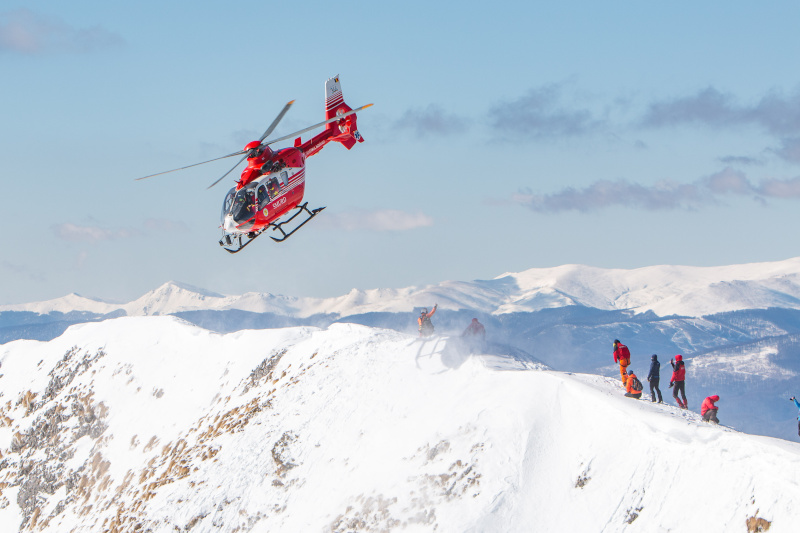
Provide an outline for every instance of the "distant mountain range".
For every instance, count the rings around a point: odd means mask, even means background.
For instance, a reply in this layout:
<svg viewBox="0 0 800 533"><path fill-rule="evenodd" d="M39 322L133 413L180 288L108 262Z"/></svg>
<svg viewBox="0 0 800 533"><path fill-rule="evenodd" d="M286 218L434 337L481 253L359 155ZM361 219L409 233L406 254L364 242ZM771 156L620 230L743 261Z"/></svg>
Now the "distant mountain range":
<svg viewBox="0 0 800 533"><path fill-rule="evenodd" d="M679 315L693 317L745 309L763 309L774 307L800 310L800 257L783 261L716 267L657 266L629 270L597 268L579 265L532 269L519 273L506 273L492 280L448 281L429 286L392 289L353 290L345 295L332 298L302 298L260 293L227 296L173 281L169 282L129 303L112 303L73 294L50 301L0 306L0 312L32 312L37 314L83 312L101 315L120 313L130 316L175 314L180 312L204 310L235 310L291 316L302 318L320 314L344 316L380 312L408 312L415 307L430 306L436 300L443 309L458 310L465 309L493 315L521 312L533 312L556 307L578 306L610 311L626 310L638 313L651 311L660 316Z"/></svg>
<svg viewBox="0 0 800 533"><path fill-rule="evenodd" d="M777 262L714 267L656 266L629 270L570 265L503 274L492 280L448 281L427 286L396 289L351 290L347 295L331 298L304 298L258 293L227 296L171 281L131 302L118 304L72 295L50 301L0 306L0 344L19 339L50 340L62 334L70 325L124 316L174 315L203 328L219 332L299 326L327 327L341 321L414 333L419 308L440 304L434 322L438 334L458 336L475 316L485 324L492 350L530 361L540 361L557 370L598 373L610 376L617 374L611 356L611 341L619 338L632 349L634 371L646 378L651 354L658 354L662 363L662 391L669 399L669 359L680 352L688 360L689 376L687 385L690 407L697 409L705 395L720 393L731 425L749 432L792 438L797 434L791 409L786 409L786 398L800 393L800 257Z"/></svg>

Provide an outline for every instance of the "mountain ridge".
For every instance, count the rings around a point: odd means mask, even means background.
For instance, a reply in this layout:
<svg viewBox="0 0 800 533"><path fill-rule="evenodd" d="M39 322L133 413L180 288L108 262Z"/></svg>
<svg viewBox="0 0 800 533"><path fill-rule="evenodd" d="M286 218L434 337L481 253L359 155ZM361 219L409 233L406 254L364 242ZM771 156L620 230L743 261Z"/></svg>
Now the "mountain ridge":
<svg viewBox="0 0 800 533"><path fill-rule="evenodd" d="M465 351L454 338L421 340L403 333L350 324L236 332L222 335L196 327L174 317L124 317L70 327L62 336L47 342L19 340L0 347L0 416L0 445L4 467L0 469L0 523L40 531L299 531L521 531L530 529L616 532L745 530L746 521L760 519L774 532L794 531L800 506L800 444L749 435L702 422L695 413L624 397L615 378L550 371L505 355Z"/></svg>
<svg viewBox="0 0 800 533"><path fill-rule="evenodd" d="M800 257L782 261L711 267L697 267L662 265L630 269L608 269L579 265L529 269L519 273L506 273L491 280L449 281L419 287L414 286L397 289L353 289L347 294L329 298L296 297L250 292L240 295L223 295L178 282L169 282L126 304L116 304L72 295L48 301L23 304L0 305L0 311L25 311L38 313L80 311L107 314L121 310L131 317L201 310L240 310L305 318L318 314L336 314L343 316L373 312L401 312L438 303L442 309L470 309L493 315L536 311L548 308L576 305L605 310L630 310L638 313L652 311L661 316L700 316L743 309L762 309L773 307L800 309Z"/></svg>

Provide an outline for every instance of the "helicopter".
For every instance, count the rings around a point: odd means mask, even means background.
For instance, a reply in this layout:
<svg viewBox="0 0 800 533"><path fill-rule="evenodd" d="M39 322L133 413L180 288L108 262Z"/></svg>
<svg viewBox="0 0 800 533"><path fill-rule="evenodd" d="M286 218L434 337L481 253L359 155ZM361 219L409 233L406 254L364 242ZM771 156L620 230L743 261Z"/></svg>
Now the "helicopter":
<svg viewBox="0 0 800 533"><path fill-rule="evenodd" d="M288 102L260 138L249 143L242 150L210 160L142 177L136 179L141 180L235 156L243 156L230 170L210 185L208 189L215 186L247 159L247 164L235 186L228 191L224 199L221 216L222 236L218 244L232 254L241 251L264 232L270 229L279 234L269 237L276 242L283 242L322 211L325 207L309 209L308 202L302 203L305 190L305 159L316 154L329 142L338 142L350 150L355 144L365 141L357 128L357 117L356 113L373 105L368 104L352 110L344 101L338 74L325 82L325 121L267 142L267 137L272 133L294 102ZM325 130L303 143L299 135L325 125ZM275 150L270 145L295 137L293 146ZM295 226L289 229L289 225L301 214Z"/></svg>

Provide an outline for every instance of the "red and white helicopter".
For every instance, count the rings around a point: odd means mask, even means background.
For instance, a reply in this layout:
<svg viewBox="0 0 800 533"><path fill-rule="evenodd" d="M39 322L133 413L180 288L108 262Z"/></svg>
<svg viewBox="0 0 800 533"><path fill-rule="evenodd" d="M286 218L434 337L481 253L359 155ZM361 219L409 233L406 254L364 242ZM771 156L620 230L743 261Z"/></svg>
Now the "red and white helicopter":
<svg viewBox="0 0 800 533"><path fill-rule="evenodd" d="M325 208L308 209L308 202L302 203L305 187L305 159L319 152L330 141L339 142L349 150L355 143L365 141L357 129L357 112L371 106L371 103L353 110L344 101L338 76L325 81L325 121L277 139L265 141L295 101L287 103L259 140L248 143L243 150L214 159L143 177L139 180L193 167L226 158L243 155L236 165L208 187L213 187L234 170L242 161L247 160L247 165L236 184L225 196L221 218L222 237L218 244L231 253L237 253L267 229L280 232L279 237L271 236L274 241L281 243ZM294 139L294 146L275 150L268 146L291 138L324 125L325 130L304 143L299 136ZM305 214L305 219L288 232L282 226L291 222L301 213ZM279 220L293 209L294 213L284 220Z"/></svg>

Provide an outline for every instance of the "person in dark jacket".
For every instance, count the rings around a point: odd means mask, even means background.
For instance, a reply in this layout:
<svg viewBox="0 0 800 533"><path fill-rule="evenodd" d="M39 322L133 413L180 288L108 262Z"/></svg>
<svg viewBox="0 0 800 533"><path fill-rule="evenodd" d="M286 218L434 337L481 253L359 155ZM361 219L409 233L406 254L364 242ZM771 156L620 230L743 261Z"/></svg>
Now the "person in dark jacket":
<svg viewBox="0 0 800 533"><path fill-rule="evenodd" d="M790 400L794 402L797 408L800 410L800 402L794 397L790 398ZM800 437L800 412L798 415L798 434Z"/></svg>
<svg viewBox="0 0 800 533"><path fill-rule="evenodd" d="M660 376L660 363L657 359L657 355L653 354L651 357L651 364L647 379L650 385L650 387L652 402L656 402L656 392L658 397L658 403L663 403L662 395L659 388Z"/></svg>
<svg viewBox="0 0 800 533"><path fill-rule="evenodd" d="M673 369L673 373L671 378L670 387L673 387L673 395L679 406L684 409L688 409L688 404L685 392L685 364L682 359L682 355L676 355L675 359L669 361ZM679 397L679 391L683 399L683 402Z"/></svg>
<svg viewBox="0 0 800 533"><path fill-rule="evenodd" d="M706 398L703 402L701 406L701 414L704 421L708 422L719 423L717 416L718 409L714 402L719 401L719 395L714 395Z"/></svg>

